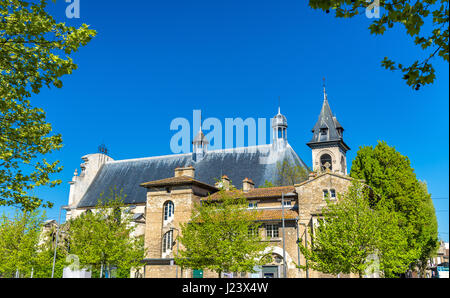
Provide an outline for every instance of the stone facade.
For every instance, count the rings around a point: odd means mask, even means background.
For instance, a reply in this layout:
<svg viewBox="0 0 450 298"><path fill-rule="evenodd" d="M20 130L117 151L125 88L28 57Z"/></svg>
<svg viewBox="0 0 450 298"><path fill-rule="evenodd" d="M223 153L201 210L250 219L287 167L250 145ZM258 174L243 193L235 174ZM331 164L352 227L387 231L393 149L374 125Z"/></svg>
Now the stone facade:
<svg viewBox="0 0 450 298"><path fill-rule="evenodd" d="M206 198L213 198L219 187L228 189L231 181L225 174L224 168L235 172L230 177L247 174L249 169L254 172L253 179L263 185L262 174L275 172L273 161L271 171L265 163L250 163L249 160L256 160L252 154L240 155L229 154L225 151L219 155L207 152L208 141L200 130L196 138L192 158L184 155L121 161L114 161L109 157L100 153L83 156L82 174L75 173L70 185L69 204L73 209L67 213L67 218L76 217L87 209L92 209L93 203L102 188L99 184L115 185L117 176L127 172L128 176L120 181L132 195L126 203L133 206L131 212L135 218L136 231L135 236L144 235L146 252L144 263L143 277L158 278L193 277L195 273L191 270L182 270L174 263L174 258L182 248L177 241L181 228L181 224L189 222L195 204ZM308 227L314 227L326 203L325 197L335 200L347 191L352 179L347 176L346 152L351 149L343 142L343 128L332 114L324 91L324 101L319 118L313 130L313 139L307 144L312 150L313 171L307 180L299 184L289 186L266 188L255 188L255 183L249 177L244 179L240 191L249 202L249 207L258 211L258 220L261 224L259 231L264 241L270 243L266 253L272 255L272 261L264 266L256 273L238 273L238 277L283 277L285 269L287 278L322 277L331 277L318 272L301 270L296 266L306 264L298 246L299 242L306 243L312 241L307 231ZM287 142L287 120L279 111L272 121L273 137L270 156L287 156L280 153L289 153L292 149ZM221 181L214 186L205 182L215 178L212 170L220 170L223 176ZM202 277L217 277L216 272L204 271ZM198 173L192 164L185 165L189 159L202 170ZM306 166L294 152L294 160L298 160L297 165ZM146 192L146 201L134 199L144 194L143 187ZM201 166L217 158L218 162L211 166ZM281 200L282 194L289 203L282 206ZM244 162L247 166L240 171L239 166ZM170 166L173 174L166 174ZM230 161L240 164L229 166ZM144 177L154 177L143 182ZM283 218L285 225L284 231L282 227ZM323 157L329 157L325 163ZM269 231L272 237L267 237Z"/></svg>
<svg viewBox="0 0 450 298"><path fill-rule="evenodd" d="M311 238L307 230L317 224L317 220L321 215L321 211L326 205L324 190L328 194L327 198L331 200L338 200L339 196L345 193L351 184L352 179L347 176L334 173L327 171L317 175L310 175L309 180L294 186L298 195L299 217L300 218L299 222L300 238L304 246L306 240L310 242ZM329 277L331 276L318 272L310 271L312 272L308 272L308 277ZM301 265L306 265L305 259L301 259ZM335 197L332 197L331 193L334 190Z"/></svg>
<svg viewBox="0 0 450 298"><path fill-rule="evenodd" d="M286 273L288 278L315 277L331 277L314 271L307 272L297 268L297 264L305 265L305 260L301 255L297 244L299 240L304 244L306 239L311 241L306 229L313 226L326 203L324 196L324 189L329 193L334 192L336 201L340 194L344 194L351 183L351 178L328 171L315 175L311 175L308 180L292 187L278 187L259 189L249 187L249 179L244 179L242 192L247 199L249 203L257 203L256 210L260 211L260 219L261 225L259 232L264 241L270 242L266 253L273 255L273 262L265 264L276 272L276 276L282 277L284 272L283 263L283 240L281 196L283 192L287 196L285 201L289 201L291 205L286 205L284 210L285 216L284 242L287 268ZM171 243L176 243L176 238L180 229L180 225L189 221L195 203L208 196L215 188L195 184L194 179L187 179L183 181L175 179L165 179L160 181L156 181L149 185L143 184L143 186L148 188L147 195L145 235L145 242L147 250L145 273L145 277L192 277L193 272L189 270L182 271L174 262L174 257L177 253L177 245L171 245L171 249L165 252L163 250L163 244L164 235L172 230L174 234L171 239ZM174 203L173 217L169 220L164 219L165 205L169 201ZM268 225L275 225L277 230L276 237L269 238L266 234ZM205 271L203 277L219 277L213 272ZM174 178L180 178L179 172L185 172L184 169L176 169ZM252 273L239 273L238 277L251 277ZM222 185L228 181L224 175ZM261 274L264 274L265 267L263 266ZM214 199L214 193L209 197ZM183 249L182 245L179 249Z"/></svg>
<svg viewBox="0 0 450 298"><path fill-rule="evenodd" d="M317 146L312 148L312 155L313 171L320 172L322 165L320 161L323 155L328 154L331 158L332 164L331 162L330 168L332 172L344 175L348 174L347 173L347 168L346 153L344 149L339 145L335 144L336 145Z"/></svg>

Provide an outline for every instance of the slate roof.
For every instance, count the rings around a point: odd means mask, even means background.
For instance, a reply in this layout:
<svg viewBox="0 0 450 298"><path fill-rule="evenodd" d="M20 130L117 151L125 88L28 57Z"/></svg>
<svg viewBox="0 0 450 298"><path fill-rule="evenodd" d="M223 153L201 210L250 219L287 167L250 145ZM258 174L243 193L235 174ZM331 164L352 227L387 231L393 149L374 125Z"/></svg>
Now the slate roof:
<svg viewBox="0 0 450 298"><path fill-rule="evenodd" d="M309 142L315 142L326 141L339 140L342 138L338 132L336 125L337 119L333 115L330 108L327 98L325 97L319 117L317 122L312 130L313 134L313 139ZM323 128L328 128L328 138L325 140L321 139L320 130Z"/></svg>
<svg viewBox="0 0 450 298"><path fill-rule="evenodd" d="M199 131L197 135L195 137L192 143L194 144L199 143L205 144L209 144L209 141L208 140L202 131Z"/></svg>
<svg viewBox="0 0 450 298"><path fill-rule="evenodd" d="M287 128L288 127L287 123L287 119L284 115L280 113L280 107L278 110L278 114L273 117L272 123L272 127L275 127L282 126Z"/></svg>
<svg viewBox="0 0 450 298"><path fill-rule="evenodd" d="M311 140L308 144L309 145L317 143L332 142L338 142L342 144L347 150L351 149L344 143L342 133L344 130L340 123L338 122L337 118L333 115L327 99L326 94L325 95L321 111L319 115L318 120L312 130L313 136ZM326 135L321 135L321 129L327 129L328 131Z"/></svg>
<svg viewBox="0 0 450 298"><path fill-rule="evenodd" d="M122 189L125 196L124 203L129 204L146 203L146 189L139 185L143 183L173 177L175 168L191 166L195 167L195 180L211 185L215 184L216 180L225 174L230 178L236 187L241 188L243 179L247 177L252 179L257 187L263 185L265 180L274 181L276 173L277 162L282 162L285 158L292 163L308 168L288 143L286 150L277 152L272 149L272 144L212 151L208 151L203 159L196 162L192 160L192 153L126 160L110 161L103 165L77 206L78 208L95 206L101 193L108 194L110 189L116 187L117 191Z"/></svg>

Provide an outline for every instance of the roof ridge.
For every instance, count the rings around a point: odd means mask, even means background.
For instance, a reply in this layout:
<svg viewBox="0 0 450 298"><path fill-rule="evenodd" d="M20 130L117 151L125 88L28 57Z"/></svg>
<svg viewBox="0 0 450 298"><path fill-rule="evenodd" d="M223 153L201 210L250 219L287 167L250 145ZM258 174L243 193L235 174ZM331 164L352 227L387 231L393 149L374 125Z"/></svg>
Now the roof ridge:
<svg viewBox="0 0 450 298"><path fill-rule="evenodd" d="M173 157L178 157L190 155L193 153L191 152L187 153L175 154L169 154L157 156L144 157L140 158L133 158L129 159L115 160L108 161L104 164L110 164L124 162L140 161L147 160L162 158ZM257 148L262 148L266 147L270 148L273 144L262 144L258 145L241 147L226 148L213 150L209 150L208 153L213 153L228 152L236 150L241 150ZM288 143L287 146L291 147Z"/></svg>

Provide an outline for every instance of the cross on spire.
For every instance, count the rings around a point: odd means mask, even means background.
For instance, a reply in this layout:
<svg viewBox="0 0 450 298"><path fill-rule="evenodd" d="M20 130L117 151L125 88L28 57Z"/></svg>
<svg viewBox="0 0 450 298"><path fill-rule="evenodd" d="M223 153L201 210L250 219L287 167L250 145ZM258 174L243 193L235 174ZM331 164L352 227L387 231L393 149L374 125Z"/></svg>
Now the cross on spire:
<svg viewBox="0 0 450 298"><path fill-rule="evenodd" d="M202 114L201 109L199 113L200 115L199 114L200 121L199 128L199 132L202 132Z"/></svg>
<svg viewBox="0 0 450 298"><path fill-rule="evenodd" d="M323 77L323 86L324 100L327 100L327 97L325 83L325 77Z"/></svg>

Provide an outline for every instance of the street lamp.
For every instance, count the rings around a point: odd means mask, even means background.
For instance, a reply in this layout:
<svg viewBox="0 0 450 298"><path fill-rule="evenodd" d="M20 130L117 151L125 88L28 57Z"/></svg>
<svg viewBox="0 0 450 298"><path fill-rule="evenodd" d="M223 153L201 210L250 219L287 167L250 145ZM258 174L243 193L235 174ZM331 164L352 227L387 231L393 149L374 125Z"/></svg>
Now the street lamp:
<svg viewBox="0 0 450 298"><path fill-rule="evenodd" d="M56 236L54 248L54 255L53 260L52 273L51 278L55 277L54 276L54 272L56 259L56 254L58 242L59 232L60 228L61 214L62 209L66 210L70 210L75 208L71 208L68 206L61 206L59 212L59 214L58 223Z"/></svg>
<svg viewBox="0 0 450 298"><path fill-rule="evenodd" d="M287 267L286 261L285 242L285 229L284 210L284 197L287 196L295 196L295 194L293 193L282 193L281 203L282 205L282 222L283 248L283 275L285 279L287 276L287 270L286 265Z"/></svg>
<svg viewBox="0 0 450 298"><path fill-rule="evenodd" d="M299 230L299 216L297 216L296 221L296 233L297 238L296 242L297 246L298 264L299 266L301 265L300 262L300 250L299 243L300 245ZM300 266L298 269L298 272L300 272Z"/></svg>
<svg viewBox="0 0 450 298"><path fill-rule="evenodd" d="M179 234L180 232L178 228L172 227L171 230L176 230L178 232L177 235L176 241L177 243L177 251L176 256L178 259L179 245L179 239L178 241ZM176 278L178 278L178 265L176 265Z"/></svg>
<svg viewBox="0 0 450 298"><path fill-rule="evenodd" d="M305 227L304 231L305 239L305 245L306 249L308 248L307 235L306 233L307 229L307 225L304 223L299 222L301 223L299 224ZM309 278L308 261L306 257L305 257L306 273L306 278Z"/></svg>

